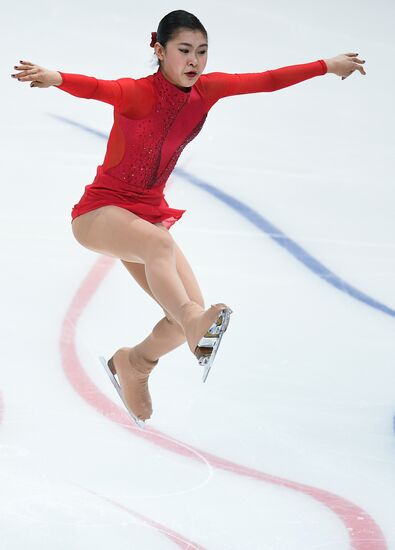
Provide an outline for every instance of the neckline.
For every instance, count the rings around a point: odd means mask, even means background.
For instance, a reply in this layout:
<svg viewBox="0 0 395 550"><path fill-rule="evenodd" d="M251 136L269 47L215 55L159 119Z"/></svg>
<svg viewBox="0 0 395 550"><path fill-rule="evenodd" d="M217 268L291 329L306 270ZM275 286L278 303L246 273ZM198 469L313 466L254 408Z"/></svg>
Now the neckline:
<svg viewBox="0 0 395 550"><path fill-rule="evenodd" d="M179 93L179 94L183 96L187 96L191 93L193 86L189 87L185 90L184 90L180 88L175 84L171 82L163 75L163 74L159 67L156 73L157 77L164 82L175 91Z"/></svg>

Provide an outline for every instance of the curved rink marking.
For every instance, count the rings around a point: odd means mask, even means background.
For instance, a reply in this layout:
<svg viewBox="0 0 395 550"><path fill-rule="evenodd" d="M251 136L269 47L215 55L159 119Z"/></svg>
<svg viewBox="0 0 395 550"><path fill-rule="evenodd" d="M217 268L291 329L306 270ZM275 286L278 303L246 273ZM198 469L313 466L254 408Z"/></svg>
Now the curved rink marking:
<svg viewBox="0 0 395 550"><path fill-rule="evenodd" d="M256 211L246 204L209 183L179 167L175 167L173 173L180 176L193 185L209 193L231 208L258 228L286 250L306 267L329 284L353 298L392 317L395 317L395 310L354 287L329 269L310 254L298 244ZM95 129L62 116L51 113L46 113L51 117L70 125L79 128L100 138L107 140L108 135Z"/></svg>
<svg viewBox="0 0 395 550"><path fill-rule="evenodd" d="M79 395L99 412L114 422L120 425L134 435L171 452L187 458L198 460L202 457L213 467L242 476L288 488L310 496L336 514L343 523L349 535L351 547L355 550L387 550L384 536L380 528L368 513L350 501L332 493L261 472L252 468L246 467L186 444L172 437L149 426L142 430L137 427L126 411L118 406L100 391L84 370L77 356L76 343L76 329L79 318L101 283L117 260L106 256L100 256L82 282L73 299L67 311L63 321L60 337L60 349L62 366L66 376L72 386Z"/></svg>
<svg viewBox="0 0 395 550"><path fill-rule="evenodd" d="M392 317L395 317L395 310L378 301L354 287L329 269L310 254L304 249L256 211L244 203L212 185L180 168L175 168L174 172L182 178L197 187L209 193L231 208L254 225L282 247L315 274L331 285L355 299Z"/></svg>
<svg viewBox="0 0 395 550"><path fill-rule="evenodd" d="M73 388L98 411L134 434L175 453L187 457L197 459L196 453L203 456L214 467L262 481L286 487L310 496L335 513L345 526L349 535L351 548L355 550L388 550L385 538L380 528L369 514L350 501L339 496L320 489L263 473L258 470L243 466L190 446L190 450L181 442L148 426L144 431L136 427L127 413L101 393L87 375L79 361L76 351L74 327L82 311L115 261L103 255L95 264L77 291L63 321L60 338L60 349L63 369ZM356 299L389 315L395 316L395 311L354 288L329 270L283 233L248 206L211 185L179 168L175 168L174 172L190 182L210 193L245 217L286 249L307 267L327 282ZM61 116L49 114L53 117L103 138L108 139L106 134Z"/></svg>

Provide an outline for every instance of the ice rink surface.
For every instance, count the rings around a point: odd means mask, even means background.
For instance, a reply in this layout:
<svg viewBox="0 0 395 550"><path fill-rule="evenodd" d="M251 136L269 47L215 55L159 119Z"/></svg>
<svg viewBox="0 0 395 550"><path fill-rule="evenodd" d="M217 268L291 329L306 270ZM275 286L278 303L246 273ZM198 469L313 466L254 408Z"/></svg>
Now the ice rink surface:
<svg viewBox="0 0 395 550"><path fill-rule="evenodd" d="M175 548L226 550L395 550L395 438L392 427L395 410L395 232L393 60L395 11L393 2L235 1L174 3L154 1L144 5L122 1L4 2L2 9L1 56L2 254L1 285L2 360L0 386L0 546L2 550L165 550ZM54 70L109 79L144 76L157 72L149 39L162 17L173 9L184 9L197 15L209 33L209 57L205 72L248 73L329 58L341 53L358 52L368 75L357 72L345 80L329 73L281 90L223 98L213 107L199 136L187 146L167 184L166 199L172 207L188 210L170 231L193 267L207 303L227 302L235 310L207 382L202 384L202 372L185 344L162 358L149 379L154 411L144 433L135 427L97 358L111 356L118 347L138 344L164 314L161 308L137 285L120 261L85 249L72 237L70 212L103 160L113 115L111 105L75 97L55 88L34 89L9 77L20 58Z"/></svg>

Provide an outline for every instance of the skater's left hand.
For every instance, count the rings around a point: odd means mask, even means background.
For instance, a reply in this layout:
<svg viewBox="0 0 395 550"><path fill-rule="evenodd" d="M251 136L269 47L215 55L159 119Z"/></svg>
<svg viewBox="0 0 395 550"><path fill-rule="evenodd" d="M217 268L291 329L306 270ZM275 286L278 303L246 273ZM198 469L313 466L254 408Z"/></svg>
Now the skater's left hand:
<svg viewBox="0 0 395 550"><path fill-rule="evenodd" d="M346 54L340 54L332 58L324 60L328 67L328 73L333 73L337 75L342 77L342 81L343 80L352 74L355 70L359 70L361 74L366 75L366 73L362 64L366 62L357 58L359 54L353 53L348 53Z"/></svg>

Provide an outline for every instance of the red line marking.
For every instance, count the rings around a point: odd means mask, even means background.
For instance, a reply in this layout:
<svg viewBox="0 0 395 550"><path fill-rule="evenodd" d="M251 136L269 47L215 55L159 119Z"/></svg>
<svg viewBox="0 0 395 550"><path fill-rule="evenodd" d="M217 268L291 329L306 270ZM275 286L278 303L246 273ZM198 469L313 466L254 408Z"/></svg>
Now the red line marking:
<svg viewBox="0 0 395 550"><path fill-rule="evenodd" d="M126 411L115 404L102 393L87 375L79 361L76 351L75 340L75 329L79 317L101 283L117 260L103 255L99 258L85 278L76 293L65 316L62 326L60 338L60 347L62 366L69 381L72 386L80 396L102 414L131 432L135 435L172 452L189 458L198 459L198 454L203 457L214 467L247 477L285 487L310 496L334 512L343 523L348 533L352 550L388 550L384 535L379 526L369 514L349 500L324 490L267 474L251 468L243 466L183 443L149 426L142 430L137 427Z"/></svg>
<svg viewBox="0 0 395 550"><path fill-rule="evenodd" d="M143 515L130 509L119 503L111 499L79 485L77 484L73 484L83 490L111 503L116 507L121 509L130 515L135 516L143 522L159 531L165 535L180 548L183 550L205 550L204 547L184 537L178 533ZM0 391L0 424L3 422L4 400Z"/></svg>

